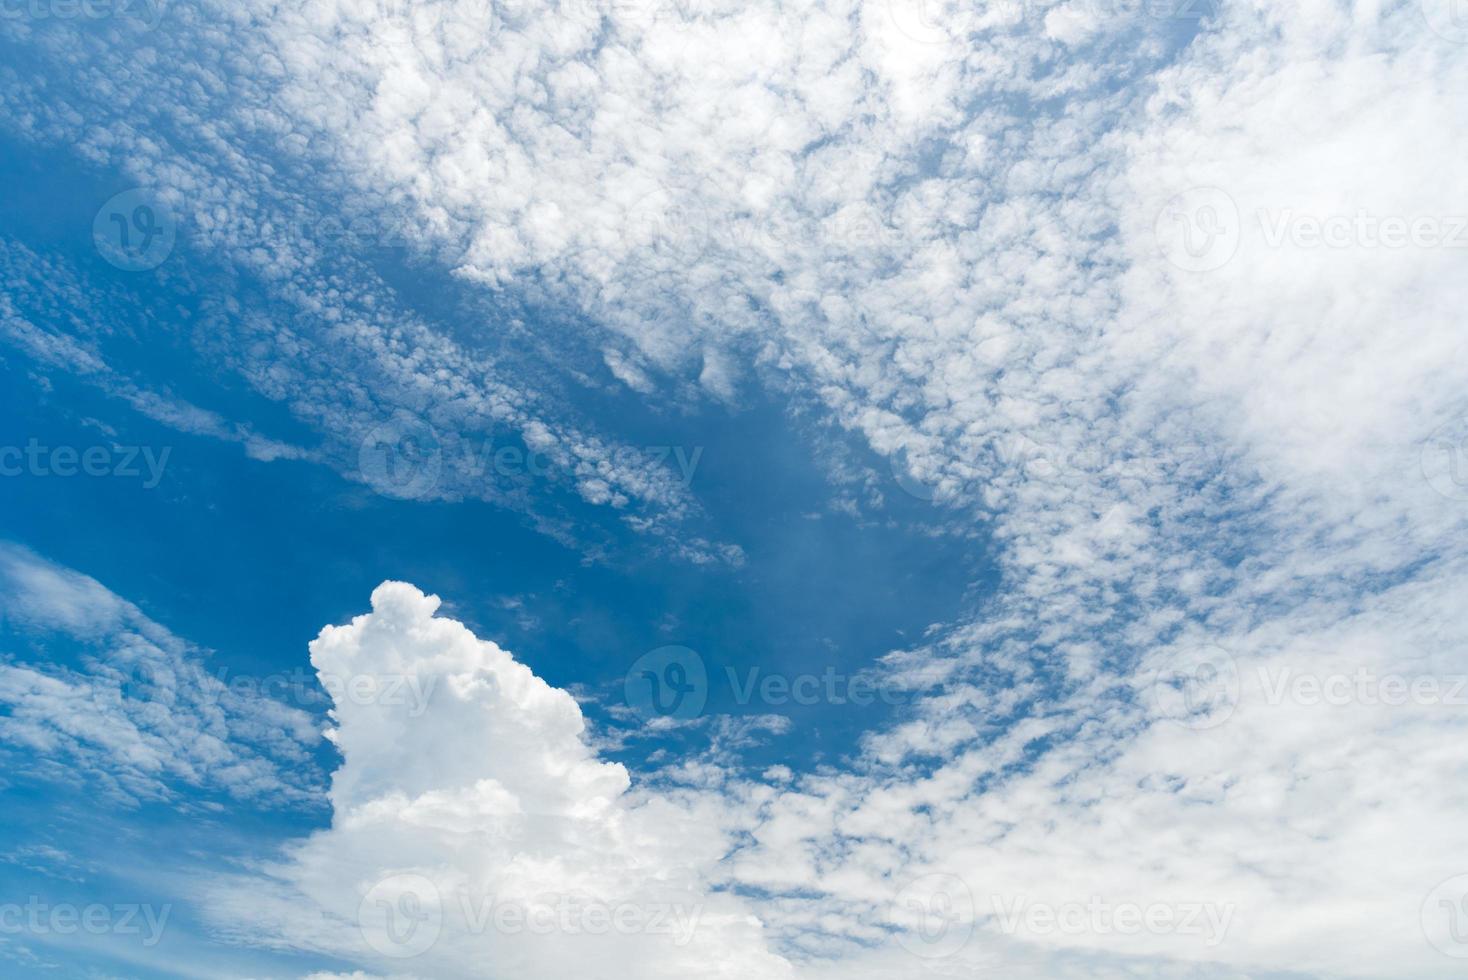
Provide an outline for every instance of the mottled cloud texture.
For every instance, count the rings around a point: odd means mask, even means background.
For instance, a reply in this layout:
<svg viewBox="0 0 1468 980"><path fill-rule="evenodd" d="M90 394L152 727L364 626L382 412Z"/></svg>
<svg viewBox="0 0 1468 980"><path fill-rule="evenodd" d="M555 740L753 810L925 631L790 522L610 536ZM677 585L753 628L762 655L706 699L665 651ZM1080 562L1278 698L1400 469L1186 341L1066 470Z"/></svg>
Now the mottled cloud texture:
<svg viewBox="0 0 1468 980"><path fill-rule="evenodd" d="M403 238L415 261L504 303L560 312L566 345L593 352L585 378L629 398L738 406L758 390L799 397L893 463L945 521L990 531L1001 584L925 646L886 659L892 678L932 692L842 765L766 781L711 766L695 781L631 774L596 757L576 704L405 584L383 584L368 615L323 633L311 651L321 677L411 673L434 692L425 709L336 700L333 821L260 876L222 882L211 894L219 928L249 942L327 952L382 976L890 977L894 976L1451 977L1460 970L1443 910L1464 899L1468 861L1464 674L1465 380L1468 38L1444 2L1108 3L544 4L446 2L174 5L149 39L125 22L86 34L28 21L0 21L1 32L77 82L63 101L15 67L0 67L0 116L12 131L127 170L177 210L192 240L291 315L272 320L212 297L218 357L320 435L319 461L351 473L363 435L399 410L453 435L504 425L557 459L570 489L694 561L731 557L737 544L694 539L697 496L666 473L619 462L614 426L569 410L537 372L492 350L495 325L454 330L404 311L372 263L307 231L327 196ZM83 325L4 309L6 342L29 351L98 350ZM574 911L547 933L470 921L463 896ZM566 518L516 494L481 495L447 462L433 496L492 496L569 538ZM147 87L116 82L134 47L156 52ZM682 910L690 931L652 932L648 909ZM97 363L80 370L114 393L137 392ZM640 926L585 930L593 906Z"/></svg>

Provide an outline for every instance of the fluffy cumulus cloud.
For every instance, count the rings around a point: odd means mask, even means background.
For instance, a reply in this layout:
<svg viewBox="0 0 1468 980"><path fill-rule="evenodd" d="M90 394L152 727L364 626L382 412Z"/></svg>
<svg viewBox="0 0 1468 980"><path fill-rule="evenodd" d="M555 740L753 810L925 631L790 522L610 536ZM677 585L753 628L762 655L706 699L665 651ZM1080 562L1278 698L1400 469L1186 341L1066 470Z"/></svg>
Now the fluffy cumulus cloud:
<svg viewBox="0 0 1468 980"><path fill-rule="evenodd" d="M710 887L710 869L731 846L728 814L698 797L633 793L624 767L598 760L588 746L580 707L566 692L552 688L494 643L478 639L460 623L434 615L440 601L406 584L388 582L373 592L371 613L323 631L310 652L325 687L337 690L330 734L344 760L331 781L332 826L298 845L264 877L229 881L211 896L211 909L223 929L257 941L331 953L384 969L431 977L507 976L790 977L790 966L766 950L760 923L746 902ZM399 689L421 691L421 698L398 696Z"/></svg>
<svg viewBox="0 0 1468 980"><path fill-rule="evenodd" d="M689 790L636 780L591 754L576 705L402 584L379 589L372 614L321 635L311 654L324 679L410 675L433 694L422 706L337 696L333 823L264 872L212 895L220 926L249 941L327 952L384 975L851 976L933 975L1230 977L1294 970L1313 975L1447 977L1459 970L1440 916L1468 887L1440 884L1468 870L1462 589L1468 583L1463 472L1464 175L1453 149L1468 125L1468 37L1432 3L1341 2L1184 4L835 2L814 6L566 3L534 7L450 0L401 6L347 3L178 10L159 84L214 141L187 144L117 86L106 46L62 48L39 27L3 25L94 80L85 113L49 105L6 68L5 118L39 139L85 131L87 153L143 152L164 185L212 203L229 193L213 166L262 196L271 179L248 161L252 137L269 135L303 188L319 181L400 222L425 263L497 296L563 308L608 381L646 398L700 396L734 403L755 383L807 397L898 465L956 521L984 521L998 550L1002 588L930 646L887 658L894 679L937 689L842 768L754 783L726 773ZM372 393L452 426L482 413L563 448L588 500L649 500L675 519L697 505L672 488L607 464L606 445L547 408L535 385L419 321L390 323L390 290L358 267L335 278L306 253L237 250L235 259L300 314L292 325L220 314L228 351L251 381L349 444L366 429ZM587 909L700 908L692 933L583 929ZM493 904L554 911L549 933L495 922Z"/></svg>

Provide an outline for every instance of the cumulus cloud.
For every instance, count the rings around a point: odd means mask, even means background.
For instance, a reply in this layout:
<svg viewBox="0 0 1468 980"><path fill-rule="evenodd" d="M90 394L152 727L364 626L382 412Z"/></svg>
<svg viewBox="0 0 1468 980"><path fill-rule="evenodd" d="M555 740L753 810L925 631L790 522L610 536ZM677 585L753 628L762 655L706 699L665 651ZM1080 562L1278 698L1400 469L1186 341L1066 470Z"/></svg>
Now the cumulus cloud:
<svg viewBox="0 0 1468 980"><path fill-rule="evenodd" d="M440 601L404 583L388 582L373 592L371 613L323 631L311 646L312 662L328 690L349 691L355 679L412 676L433 696L419 715L393 697L335 698L330 735L344 760L331 779L332 825L296 846L260 877L227 881L210 896L211 915L222 929L260 942L319 950L390 972L396 964L417 975L546 977L576 974L654 977L790 976L789 966L765 949L759 922L745 901L710 887L709 870L732 845L722 809L696 797L634 793L624 767L599 760L588 746L581 711L570 695L549 686L498 646L435 614Z"/></svg>

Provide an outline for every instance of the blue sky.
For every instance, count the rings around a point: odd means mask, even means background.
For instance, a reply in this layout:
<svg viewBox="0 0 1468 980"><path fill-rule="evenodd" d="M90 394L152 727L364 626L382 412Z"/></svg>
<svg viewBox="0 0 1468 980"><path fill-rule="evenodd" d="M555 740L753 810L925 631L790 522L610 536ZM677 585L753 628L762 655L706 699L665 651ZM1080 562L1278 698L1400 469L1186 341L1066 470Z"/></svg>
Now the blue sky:
<svg viewBox="0 0 1468 980"><path fill-rule="evenodd" d="M418 2L86 6L39 0L0 11L0 789L0 976L217 978L680 977L1449 977L1468 953L1466 616L1463 273L1468 32L1443 4L841 1L808 5Z"/></svg>
<svg viewBox="0 0 1468 980"><path fill-rule="evenodd" d="M506 646L550 683L583 691L594 718L606 703L622 704L627 670L644 652L675 643L696 651L709 670L708 712L737 717L770 714L757 685L766 675L857 674L889 651L917 643L993 585L980 528L951 528L917 483L860 445L809 418L778 391L740 405L648 408L613 391L582 392L557 362L533 365L584 414L614 419L649 447L647 455L697 491L707 532L740 542L741 563L677 561L581 500L564 504L573 540L556 540L534 530L526 516L473 499L427 502L379 493L361 473L340 474L306 461L251 459L240 447L164 425L82 380L6 357L6 446L36 446L43 462L3 481L6 540L96 579L208 654L205 669L226 682L284 684L286 700L324 720L326 700L305 659L305 645L325 623L349 620L376 584L397 577L444 596L452 615ZM310 444L311 433L214 364L189 327L217 270L181 246L169 253L167 278L115 269L96 251L87 200L110 198L126 179L23 144L6 143L4 180L38 193L6 198L4 223L19 244L65 262L111 295L106 349L116 369L199 407ZM84 787L58 787L18 763L8 776L18 812L37 817L15 825L15 849L58 848L97 868L69 892L22 862L4 867L7 891L87 895L103 874L125 893L159 836L180 843L181 865L195 871L252 858L324 822L322 806L284 806L225 817L196 809L220 804L219 795L187 791L171 804L97 815ZM760 735L740 747L737 765L757 772L771 765L814 766L851 755L861 734L914 696L894 689L856 705L776 694L793 729ZM838 453L863 469L883 505L870 514L831 513L829 477L818 457ZM482 479L510 481L529 472L520 455L504 456L496 477L493 451L524 446L513 434L490 433L468 449L491 468ZM109 446L106 475L51 473L53 448ZM453 330L468 317L387 256L387 271L406 277L409 302L423 294L425 311ZM38 975L55 969L118 969L106 955L46 947L36 950ZM699 730L653 745L638 740L609 756L640 764L651 751L705 750L709 733ZM6 640L18 660L55 658L55 641L6 624ZM185 931L177 957L220 957L222 965L250 961L229 948L205 954L181 906L169 935ZM528 496L565 500L551 473ZM334 761L329 748L313 754L315 776L323 781ZM520 309L532 333L555 318ZM501 316L494 303L468 296L479 316ZM99 855L92 848L99 832L117 835ZM145 960L127 959L129 972L150 969ZM160 956L157 976L179 974ZM53 311L20 309L39 320Z"/></svg>

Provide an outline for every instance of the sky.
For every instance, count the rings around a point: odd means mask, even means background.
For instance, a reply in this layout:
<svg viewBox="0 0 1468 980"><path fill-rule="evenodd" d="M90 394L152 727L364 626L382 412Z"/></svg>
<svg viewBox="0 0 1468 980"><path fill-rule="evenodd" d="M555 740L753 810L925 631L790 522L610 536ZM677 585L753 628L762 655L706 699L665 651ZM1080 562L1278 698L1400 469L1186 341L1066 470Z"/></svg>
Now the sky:
<svg viewBox="0 0 1468 980"><path fill-rule="evenodd" d="M3 0L0 5L0 976L366 980L1033 978L1448 978L1468 957L1468 331L1467 11L1458 0L838 0L791 5L720 0Z"/></svg>

